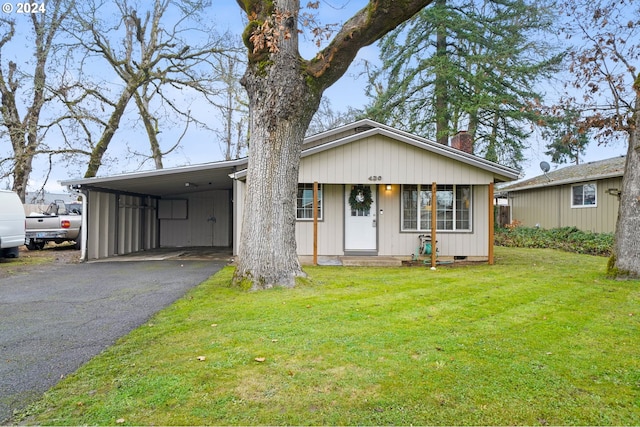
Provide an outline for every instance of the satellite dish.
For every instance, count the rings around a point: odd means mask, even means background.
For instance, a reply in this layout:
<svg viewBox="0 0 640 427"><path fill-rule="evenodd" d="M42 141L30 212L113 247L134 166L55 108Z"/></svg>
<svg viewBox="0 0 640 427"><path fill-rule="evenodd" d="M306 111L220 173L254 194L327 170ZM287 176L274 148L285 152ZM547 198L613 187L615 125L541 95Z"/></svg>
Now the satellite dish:
<svg viewBox="0 0 640 427"><path fill-rule="evenodd" d="M550 165L546 161L542 161L541 163L540 161L540 167L542 171L546 174L550 169Z"/></svg>

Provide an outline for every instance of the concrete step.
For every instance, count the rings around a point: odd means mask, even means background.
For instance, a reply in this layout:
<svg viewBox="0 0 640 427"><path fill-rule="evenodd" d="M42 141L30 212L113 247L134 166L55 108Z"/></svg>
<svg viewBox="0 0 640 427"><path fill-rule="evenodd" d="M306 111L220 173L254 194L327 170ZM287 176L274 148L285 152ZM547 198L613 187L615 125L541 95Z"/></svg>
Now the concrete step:
<svg viewBox="0 0 640 427"><path fill-rule="evenodd" d="M343 266L358 266L381 267L397 267L402 266L402 259L393 257L379 256L341 256L339 258Z"/></svg>

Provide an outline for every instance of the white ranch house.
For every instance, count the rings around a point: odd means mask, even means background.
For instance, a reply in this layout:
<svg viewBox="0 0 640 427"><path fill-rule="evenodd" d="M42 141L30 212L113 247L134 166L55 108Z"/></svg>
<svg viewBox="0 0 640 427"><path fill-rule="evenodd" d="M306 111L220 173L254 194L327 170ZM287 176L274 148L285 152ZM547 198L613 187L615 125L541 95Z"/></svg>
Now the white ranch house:
<svg viewBox="0 0 640 427"><path fill-rule="evenodd" d="M298 253L301 257L314 255L313 182L318 183L319 193L316 251L317 256L338 256L359 255L405 257L409 259L416 250L419 235L431 233L431 190L434 182L437 187L436 220L438 255L441 259L491 260L492 237L493 183L517 179L518 171L488 161L459 149L447 146L368 120L362 120L305 139L299 173L296 232ZM85 259L93 260L158 248L177 247L225 247L235 254L240 235L243 209L252 209L244 205L247 159L236 160L86 179L70 179L61 183L86 195ZM348 199L358 193L365 195L370 208L355 209ZM454 147L465 148L465 134L453 140Z"/></svg>

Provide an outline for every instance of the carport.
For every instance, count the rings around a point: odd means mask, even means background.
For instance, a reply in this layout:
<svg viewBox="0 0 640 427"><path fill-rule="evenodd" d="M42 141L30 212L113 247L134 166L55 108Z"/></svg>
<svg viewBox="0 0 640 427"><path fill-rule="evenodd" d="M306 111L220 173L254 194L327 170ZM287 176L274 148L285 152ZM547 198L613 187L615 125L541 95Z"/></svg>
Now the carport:
<svg viewBox="0 0 640 427"><path fill-rule="evenodd" d="M232 248L234 223L234 180L229 176L238 170L246 168L247 162L245 158L237 160L218 162L101 177L65 180L61 184L83 195L85 207L83 219L83 260L93 260L161 248L202 247Z"/></svg>

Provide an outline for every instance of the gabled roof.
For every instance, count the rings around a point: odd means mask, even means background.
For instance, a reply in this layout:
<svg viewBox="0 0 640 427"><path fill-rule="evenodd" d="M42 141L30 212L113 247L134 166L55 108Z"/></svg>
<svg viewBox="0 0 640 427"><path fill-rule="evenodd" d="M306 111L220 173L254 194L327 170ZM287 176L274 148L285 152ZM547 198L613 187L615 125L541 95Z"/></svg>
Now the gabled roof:
<svg viewBox="0 0 640 427"><path fill-rule="evenodd" d="M485 159L438 143L431 140L414 135L368 119L364 119L356 122L314 135L305 139L302 149L302 158L324 151L344 145L360 139L364 139L376 135L382 135L444 157L459 161L462 163L488 171L494 174L498 180L507 181L517 179L519 171L490 161ZM235 174L234 178L242 178L246 176L246 169Z"/></svg>
<svg viewBox="0 0 640 427"><path fill-rule="evenodd" d="M565 167L530 179L503 186L498 190L501 192L510 192L534 189L537 188L562 185L622 176L624 172L626 156L619 156L613 158Z"/></svg>
<svg viewBox="0 0 640 427"><path fill-rule="evenodd" d="M247 158L237 160L216 162L187 166L120 174L111 176L65 180L60 182L63 186L133 194L157 196L159 197L206 190L231 190L233 183L231 178L242 178L246 176ZM492 173L497 181L506 181L517 179L518 171L458 150L367 119L365 119L305 138L302 153L303 158L310 155L375 135L383 135L393 139Z"/></svg>

